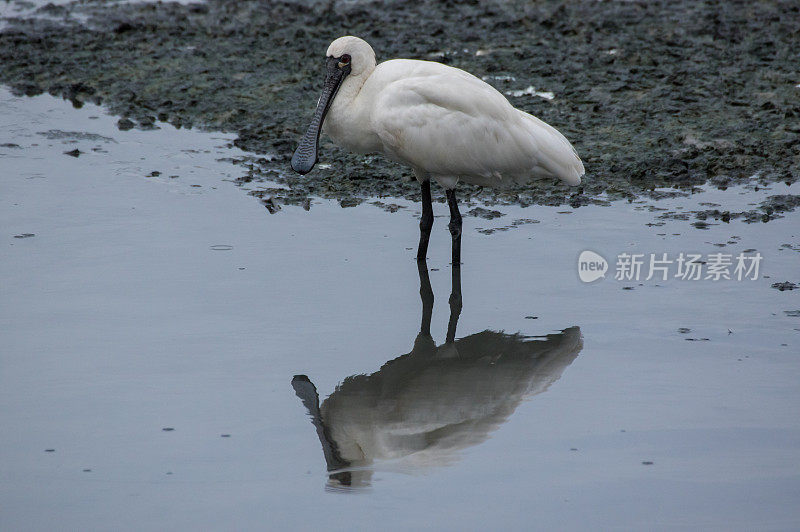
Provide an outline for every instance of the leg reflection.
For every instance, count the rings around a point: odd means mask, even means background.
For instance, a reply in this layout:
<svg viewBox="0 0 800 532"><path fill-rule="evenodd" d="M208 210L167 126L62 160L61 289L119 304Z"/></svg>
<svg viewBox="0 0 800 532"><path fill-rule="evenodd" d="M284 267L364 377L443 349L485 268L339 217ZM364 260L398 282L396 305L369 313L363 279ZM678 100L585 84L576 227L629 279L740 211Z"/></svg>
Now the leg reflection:
<svg viewBox="0 0 800 532"><path fill-rule="evenodd" d="M461 276L460 264L454 262L452 268L452 285L451 294L449 299L450 309L451 310L446 339L446 343L454 343L458 320L462 309Z"/></svg>
<svg viewBox="0 0 800 532"><path fill-rule="evenodd" d="M434 294L431 285L426 261L423 259L417 262L420 282L420 289L419 291L422 303L422 314L420 330L420 335L431 336L430 328L434 301Z"/></svg>

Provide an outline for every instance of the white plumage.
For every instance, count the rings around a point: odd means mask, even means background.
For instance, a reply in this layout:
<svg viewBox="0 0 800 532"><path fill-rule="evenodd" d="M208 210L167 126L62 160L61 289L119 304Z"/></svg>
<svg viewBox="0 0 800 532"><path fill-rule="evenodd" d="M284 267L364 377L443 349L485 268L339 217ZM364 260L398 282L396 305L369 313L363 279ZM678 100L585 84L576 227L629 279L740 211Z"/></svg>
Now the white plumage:
<svg viewBox="0 0 800 532"><path fill-rule="evenodd" d="M371 45L356 37L348 36L334 40L326 54L331 57L351 56L352 72L343 81L322 127L339 146L358 153L381 152L391 159L412 166L420 180L430 176L446 188L453 188L458 180L485 186L501 186L505 184L526 182L532 178L557 177L571 185L578 185L584 173L583 164L568 140L556 129L535 117L513 107L504 96L490 85L465 71L435 62L403 59L390 60L376 65Z"/></svg>

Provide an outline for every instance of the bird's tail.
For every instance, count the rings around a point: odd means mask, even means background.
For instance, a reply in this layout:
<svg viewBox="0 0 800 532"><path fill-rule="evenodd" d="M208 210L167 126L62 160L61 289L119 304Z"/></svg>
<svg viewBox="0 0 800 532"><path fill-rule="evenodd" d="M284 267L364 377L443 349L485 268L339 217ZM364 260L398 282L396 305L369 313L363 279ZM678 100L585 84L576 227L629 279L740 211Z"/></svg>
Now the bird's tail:
<svg viewBox="0 0 800 532"><path fill-rule="evenodd" d="M537 165L570 185L579 185L585 173L585 168L575 149L561 132L543 121L527 113L520 111L529 127L534 140L537 145Z"/></svg>

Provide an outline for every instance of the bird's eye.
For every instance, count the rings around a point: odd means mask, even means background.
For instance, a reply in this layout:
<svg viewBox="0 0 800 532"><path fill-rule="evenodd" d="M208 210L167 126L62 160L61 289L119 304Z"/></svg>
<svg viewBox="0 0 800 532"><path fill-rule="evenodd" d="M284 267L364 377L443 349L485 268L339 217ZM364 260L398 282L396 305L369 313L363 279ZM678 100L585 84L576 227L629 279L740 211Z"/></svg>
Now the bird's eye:
<svg viewBox="0 0 800 532"><path fill-rule="evenodd" d="M341 56L340 61L341 63L345 64L345 65L350 63L351 59L351 56L347 54L345 54Z"/></svg>

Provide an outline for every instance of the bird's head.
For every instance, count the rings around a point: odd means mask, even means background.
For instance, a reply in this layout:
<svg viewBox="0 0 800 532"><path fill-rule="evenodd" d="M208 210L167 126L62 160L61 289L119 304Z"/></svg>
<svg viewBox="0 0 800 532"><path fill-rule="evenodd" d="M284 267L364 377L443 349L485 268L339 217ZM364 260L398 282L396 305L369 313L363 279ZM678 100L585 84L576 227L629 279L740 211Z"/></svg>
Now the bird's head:
<svg viewBox="0 0 800 532"><path fill-rule="evenodd" d="M372 48L366 41L354 36L344 36L333 41L329 46L326 53L327 62L333 59L338 59L338 64L349 65L350 70L349 75L354 77L359 76L370 71L374 68L376 61L374 52Z"/></svg>
<svg viewBox="0 0 800 532"><path fill-rule="evenodd" d="M311 171L318 160L318 147L321 128L328 110L345 78L349 76L360 77L371 72L375 65L375 57L374 52L369 44L360 38L352 36L345 36L334 40L328 48L326 55L326 73L323 89L310 125L293 155L291 162L292 169L302 175Z"/></svg>

